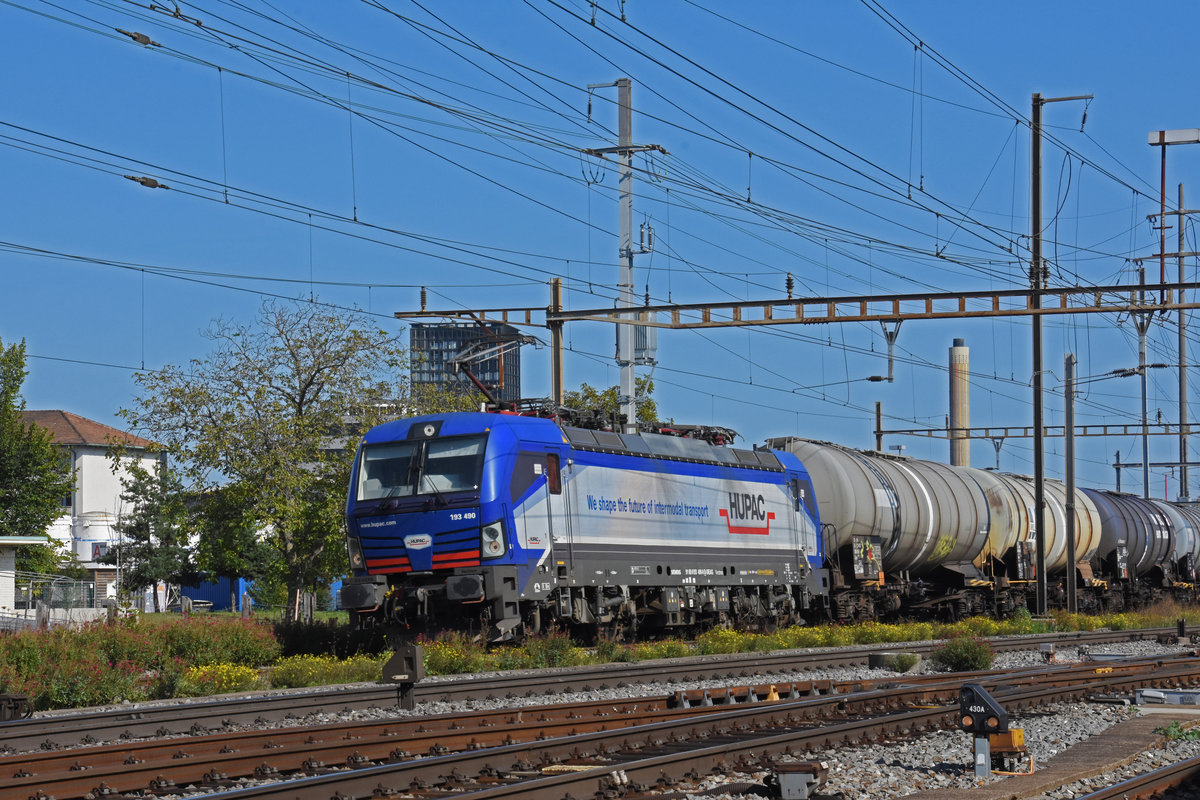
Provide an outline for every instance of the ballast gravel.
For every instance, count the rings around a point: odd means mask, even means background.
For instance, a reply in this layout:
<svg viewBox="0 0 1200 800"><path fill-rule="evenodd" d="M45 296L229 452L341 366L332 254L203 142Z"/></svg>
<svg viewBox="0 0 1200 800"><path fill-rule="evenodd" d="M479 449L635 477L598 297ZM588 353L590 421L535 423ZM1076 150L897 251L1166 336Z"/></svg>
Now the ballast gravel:
<svg viewBox="0 0 1200 800"><path fill-rule="evenodd" d="M918 792L953 787L975 787L970 738L956 729L929 733L916 739L829 750L811 757L828 764L828 777L816 796L823 798L889 800ZM1021 727L1036 765L1138 712L1129 706L1091 703L1068 703L1012 717L1012 727ZM497 709L511 709L553 701L545 696L521 698L487 698L455 702L421 702L412 712L392 707L309 715L298 724L316 724ZM1175 760L1200 754L1200 742L1169 742L1166 747L1147 753L1127 767L1045 795L1038 800L1067 800ZM746 784L761 784L768 774L764 771L751 774L730 773L704 779L684 791L689 800L762 800L762 793L745 791ZM610 700L669 694L679 690L723 688L723 684L712 682L662 682L558 696L563 702ZM813 671L796 671L756 677L754 683L780 683L811 680L855 681L899 676L886 670L862 668L848 668ZM1192 649L1141 641L1093 646L1093 652L1133 657L1163 654ZM1045 657L1037 651L1013 651L998 654L992 668L1016 670L1044 665ZM1083 660L1074 648L1059 649L1054 660L1065 663ZM919 671L934 672L927 665ZM246 787L260 782L247 780ZM285 724L294 727L296 719Z"/></svg>
<svg viewBox="0 0 1200 800"><path fill-rule="evenodd" d="M973 773L970 737L956 730L932 732L913 740L834 749L813 757L829 765L826 782L819 790L819 796L832 798L886 800L918 792L953 787L969 788L977 784ZM1090 703L1064 703L1033 713L1013 716L1012 726L1024 728L1027 745L1036 765L1138 712L1127 706ZM315 715L307 721L313 723L518 707L546 703L547 697L531 697L421 703L411 713L395 709L376 709L333 715ZM664 682L562 696L563 701L611 700L671 693L680 690L722 688L722 684L711 682ZM762 783L766 772L750 774L731 773L702 780L686 795L697 800L749 800L763 797L759 793L726 792L720 787ZM894 676L885 669L845 668L816 671L796 671L754 678L755 683L819 680L852 681ZM1192 648L1160 645L1149 640L1093 646L1093 652L1132 657L1165 654ZM1045 657L1037 651L1013 651L998 654L992 668L1016 670L1044 665ZM1123 770L1094 778L1087 786L1100 787L1136 774L1137 762ZM1086 788L1065 787L1042 800L1063 800L1086 794ZM1075 648L1062 648L1055 655L1056 662L1068 663L1083 660ZM1165 758L1166 749L1145 755L1146 763ZM1189 744L1200 754L1200 744L1171 742L1173 748Z"/></svg>
<svg viewBox="0 0 1200 800"><path fill-rule="evenodd" d="M977 785L972 764L972 743L968 736L957 730L932 732L914 740L833 749L804 760L820 760L829 766L825 783L816 792L821 798L888 800L919 792L956 787L965 789ZM1088 703L1063 703L1029 714L1013 715L1010 724L1023 729L1035 766L1138 712L1129 706ZM1169 742L1162 748L1148 752L1127 767L1045 794L1038 800L1068 800L1180 759L1200 755L1200 742ZM730 774L704 781L686 796L691 800L761 800L761 793L722 793L721 784L762 783L766 772L751 774ZM1095 652L1133 657L1164 654L1191 649L1145 641L1108 644L1091 648ZM1043 655L1034 651L1016 651L997 654L993 669L1023 669L1045 663ZM1056 661L1066 663L1082 660L1077 650L1063 648L1056 655ZM859 677L879 676L879 670L856 670Z"/></svg>

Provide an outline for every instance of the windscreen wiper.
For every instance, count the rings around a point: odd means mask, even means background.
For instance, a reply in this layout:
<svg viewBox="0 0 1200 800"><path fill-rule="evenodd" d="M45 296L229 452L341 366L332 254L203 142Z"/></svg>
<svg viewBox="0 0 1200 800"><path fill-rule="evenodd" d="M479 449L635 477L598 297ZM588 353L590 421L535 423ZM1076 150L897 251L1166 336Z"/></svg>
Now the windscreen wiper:
<svg viewBox="0 0 1200 800"><path fill-rule="evenodd" d="M447 502L441 492L427 474L422 474L421 479L422 484L427 483L433 494L441 505L447 505Z"/></svg>

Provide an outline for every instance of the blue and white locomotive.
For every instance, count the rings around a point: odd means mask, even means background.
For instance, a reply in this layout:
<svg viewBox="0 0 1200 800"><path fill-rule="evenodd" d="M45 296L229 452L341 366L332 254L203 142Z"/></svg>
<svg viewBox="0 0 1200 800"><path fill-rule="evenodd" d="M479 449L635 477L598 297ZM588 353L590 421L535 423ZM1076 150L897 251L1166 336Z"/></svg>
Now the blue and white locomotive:
<svg viewBox="0 0 1200 800"><path fill-rule="evenodd" d="M343 584L342 603L364 627L378 625L410 635L448 629L480 631L492 642L533 633L553 624L619 638L730 623L754 629L801 621L815 599L828 592L819 521L811 480L798 458L786 451L724 447L698 439L655 433L630 434L568 426L547 418L490 413L452 413L397 420L369 430L356 456L347 504L348 548L353 575Z"/></svg>
<svg viewBox="0 0 1200 800"><path fill-rule="evenodd" d="M549 625L570 627L580 634L627 638L727 624L755 630L800 621L872 619L907 614L955 617L980 613L1003 615L1034 601L1038 533L1032 482L1027 477L956 467L793 437L769 439L767 448L748 450L724 446L731 432L720 429L670 429L628 434L605 429L602 422L577 415L581 428L546 417L493 413L458 413L397 420L368 431L357 453L347 506L348 547L353 576L343 584L342 603L360 625L410 635L447 629L478 631L497 641L537 632ZM1074 569L1080 609L1117 611L1165 599L1195 600L1200 582L1200 506L1144 499L1126 494L1075 489L1073 529L1068 530L1066 486L1047 479L1044 546L1048 599L1056 607L1065 604L1065 575ZM1067 560L1069 538L1074 538L1075 564Z"/></svg>

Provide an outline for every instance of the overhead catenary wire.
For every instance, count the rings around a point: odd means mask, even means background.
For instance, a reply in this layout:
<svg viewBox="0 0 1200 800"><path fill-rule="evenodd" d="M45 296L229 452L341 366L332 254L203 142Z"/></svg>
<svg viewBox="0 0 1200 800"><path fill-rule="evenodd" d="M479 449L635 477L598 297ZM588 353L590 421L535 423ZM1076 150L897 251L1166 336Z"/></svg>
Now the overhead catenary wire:
<svg viewBox="0 0 1200 800"><path fill-rule="evenodd" d="M762 208L744 209L734 205L731 200L721 197L722 190L711 183L701 184L705 191L709 191L709 186L717 190L709 192L712 198L727 204L726 208L731 210L745 211L746 215L745 219L739 220L732 214L722 215L731 223L738 225L746 231L762 233L767 231L767 226L778 226L780 230L787 230L790 226L801 225L799 221L791 218L780 209L774 211ZM846 244L835 244L835 248L839 251L846 260L840 263L845 264L845 280L852 280L852 265L856 263L862 263L861 256L869 251L874 253L878 256L882 251L879 244L868 244L862 239L855 239L855 234L848 231L846 235ZM689 195L681 184L677 184L671 196L677 210L687 209L689 202L697 213L707 213L712 220L720 217L714 214L717 208L715 203L703 203L704 208L700 208L702 202L696 199L696 195ZM731 276L736 273L740 274L745 271L738 265L727 265L719 264L711 271L711 277L723 291L728 291L730 283L734 280ZM689 259L689 250L686 238L681 240L681 246L677 248L678 256L674 251L671 255L672 262L690 270L696 263L694 257L688 261L676 259ZM989 259L977 261L974 252L969 260L969 265L983 264L985 269L993 270L998 278L1008 267L1010 262L1006 263L993 259ZM769 279L770 271L764 268L762 281L755 279L755 283L778 290L778 283ZM367 106L355 106L360 99L358 88L359 84L356 80L353 92L355 103L346 103L351 109L362 110ZM670 170L673 176L678 176L683 180L687 175L687 169L674 168ZM755 175L756 186L754 196L756 203L764 196L758 192L757 185L759 172L756 164ZM929 252L922 253L914 251L913 257L927 259L931 256ZM532 286L536 274L527 270L519 273L528 275ZM528 120L521 122L521 127L525 130L532 130ZM794 251L803 257L805 252L798 248ZM885 259L879 258L874 262L876 267ZM768 235L782 242L782 238L768 233ZM596 260L596 263L612 263L607 260ZM472 249L485 247L483 245L471 245ZM522 141L534 142L534 136ZM1077 254L1083 251L1075 248L1072 252ZM352 222L356 214L344 215L350 217ZM680 225L680 230L686 230L685 225ZM655 263L655 269L659 268L661 264ZM342 224L345 220L338 220L338 224ZM1010 224L1001 228L1012 228ZM898 281L903 276L895 276ZM497 124L496 129L500 129L501 125ZM710 268L701 266L701 270ZM590 264L593 259L586 259ZM514 266L513 273L518 273ZM685 215L681 221L687 220ZM815 232L809 236L817 236ZM1061 264L1062 258L1057 259ZM755 347L755 354L759 348ZM921 263L914 260L912 263ZM120 4L107 4L113 6ZM246 6L239 3L238 6ZM901 252L897 247L897 253ZM560 258L564 254L558 254ZM937 262L928 261L932 264Z"/></svg>

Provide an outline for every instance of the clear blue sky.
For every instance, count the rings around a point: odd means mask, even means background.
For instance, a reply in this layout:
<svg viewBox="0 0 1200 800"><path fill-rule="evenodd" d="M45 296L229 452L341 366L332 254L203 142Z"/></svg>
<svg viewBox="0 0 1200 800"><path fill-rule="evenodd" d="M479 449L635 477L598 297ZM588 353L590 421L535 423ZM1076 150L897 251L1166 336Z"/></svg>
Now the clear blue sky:
<svg viewBox="0 0 1200 800"><path fill-rule="evenodd" d="M250 319L264 292L365 308L399 331L393 312L417 307L419 285L428 285L431 308L545 305L552 275L566 279L570 308L611 305L617 270L615 174L580 150L615 144L615 90L585 89L626 75L634 81L634 140L662 145L670 154L639 161L635 220L655 229L655 253L637 257L637 291L660 303L779 297L790 271L800 296L1024 288L1029 254L1029 97L1094 94L1082 133L1083 102L1045 106L1044 191L1045 248L1055 285L1133 283L1133 260L1157 252L1159 150L1146 145L1149 130L1200 127L1194 101L1200 7L1188 2L861 3L842 0L732 4L701 0L628 3L569 0L514 2L284 2L207 0L179 5L178 17L121 0L56 3L17 0L0 5L0 69L6 77L0 108L0 266L0 340L28 344L27 407L67 409L113 425L135 395L132 370L184 363L210 351L202 332L214 317ZM660 333L656 399L665 418L733 427L750 442L790 433L871 447L874 403L882 400L889 427L943 426L947 407L947 351L956 336L971 346L973 425L1027 425L1031 422L1029 321L908 321L899 336L893 385L862 380L888 370L879 325ZM1046 322L1047 423L1062 423L1062 356L1075 352L1081 377L1137 365L1137 336L1131 321L1097 315ZM567 383L615 384L612 328L585 322L568 328ZM1089 383L1076 408L1078 423L1136 423L1140 396L1136 377ZM1081 440L1080 482L1110 487L1112 453L1140 460L1139 439ZM1200 146L1169 151L1169 205L1180 181L1200 204ZM1176 373L1155 369L1148 394L1151 417L1177 418ZM1150 363L1177 360L1175 323L1162 319L1149 332ZM523 356L526 394L549 394L546 349ZM1001 451L1004 470L1031 472L1031 445L1010 439ZM946 461L946 442L908 439L906 454ZM1151 460L1175 458L1175 439L1152 441ZM1047 472L1062 475L1061 441L1049 442ZM995 451L985 440L972 446L975 465L992 465ZM150 176L170 189L146 189L123 175ZM1156 469L1150 486L1162 497L1164 472ZM1125 487L1140 491L1140 475L1126 474ZM117 29L150 37L145 46ZM1199 320L1190 351L1200 353Z"/></svg>

